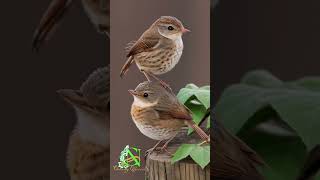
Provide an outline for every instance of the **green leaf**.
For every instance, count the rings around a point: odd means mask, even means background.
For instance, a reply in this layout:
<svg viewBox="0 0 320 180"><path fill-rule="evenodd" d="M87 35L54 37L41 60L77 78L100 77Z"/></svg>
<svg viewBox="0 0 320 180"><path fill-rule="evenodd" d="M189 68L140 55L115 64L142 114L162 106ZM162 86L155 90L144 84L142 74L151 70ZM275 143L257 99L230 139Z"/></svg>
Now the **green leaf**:
<svg viewBox="0 0 320 180"><path fill-rule="evenodd" d="M251 85L262 87L278 87L283 85L283 82L277 78L267 71L263 70L254 70L256 71L249 72L246 74L244 76L241 80L241 83Z"/></svg>
<svg viewBox="0 0 320 180"><path fill-rule="evenodd" d="M216 118L223 122L225 126L235 134L237 134L247 143L260 154L270 167L272 169L264 169L263 172L266 178L271 180L284 180L295 179L302 166L305 157L308 151L318 144L320 144L319 138L320 134L320 123L319 119L320 115L320 78L314 77L308 77L289 82L283 82L266 71L253 71L245 75L241 83L233 85L225 90L219 100L215 108ZM271 130L284 128L280 124L286 124L289 128L285 129L290 131L296 136L281 136L259 129L263 124L267 124L269 120L273 120L278 119ZM271 115L265 111L268 108L272 109L275 113Z"/></svg>
<svg viewBox="0 0 320 180"><path fill-rule="evenodd" d="M226 89L223 93L220 99L215 108L215 112L216 118L220 120L229 130L235 134L239 131L246 122L251 117L260 109L268 105L268 104L264 99L259 97L265 95L257 89L259 88L241 84L236 84Z"/></svg>
<svg viewBox="0 0 320 180"><path fill-rule="evenodd" d="M184 88L182 88L179 92L177 96L180 102L184 104L190 99L195 99L192 97L196 97L196 99L204 105L207 109L210 108L210 86L205 86L200 88L193 84L189 84Z"/></svg>
<svg viewBox="0 0 320 180"><path fill-rule="evenodd" d="M179 92L177 96L180 102L186 105L192 112L193 121L198 125L205 115L206 111L210 108L210 86L204 86L199 88L199 87L193 84L189 84L184 88L182 88ZM190 134L194 131L190 128L187 133Z"/></svg>
<svg viewBox="0 0 320 180"><path fill-rule="evenodd" d="M270 134L265 133L256 129L247 130L245 135L242 135L241 138L243 140L251 147L253 147L258 154L261 155L270 168L264 168L262 171L267 180L291 180L295 179L299 172L302 166L306 152L305 146L299 137L292 138L275 136Z"/></svg>
<svg viewBox="0 0 320 180"><path fill-rule="evenodd" d="M203 118L204 117L207 110L204 106L200 104L199 106L199 104L197 105L189 101L185 104L192 112L192 117L194 122L195 122L198 126L200 122ZM189 128L188 133L188 135L192 133L193 131L193 129L191 128Z"/></svg>
<svg viewBox="0 0 320 180"><path fill-rule="evenodd" d="M172 164L173 163L177 162L189 156L190 152L198 145L194 144L182 144L177 150L174 154L172 159L171 160Z"/></svg>
<svg viewBox="0 0 320 180"><path fill-rule="evenodd" d="M210 162L210 146L206 145L207 146L202 146L198 145L191 151L190 155L193 160L199 165L200 165L203 170Z"/></svg>
<svg viewBox="0 0 320 180"><path fill-rule="evenodd" d="M320 127L320 122L318 117L320 117L320 92L314 91L297 86L292 86L291 82L291 86L286 85L284 86L276 86L260 87L255 85L243 84L236 84L225 90L216 107L216 114L217 118L224 122L225 126L230 129L233 133L237 133L247 121L251 117L257 112L265 107L270 106L278 113L281 119L285 121L288 125L296 131L306 145L309 151L316 145L320 143L319 139L320 133L318 130ZM308 123L305 123L307 119Z"/></svg>
<svg viewBox="0 0 320 180"><path fill-rule="evenodd" d="M202 168L205 168L210 162L210 145L202 146L195 144L182 144L175 153L171 161L173 163L177 162L189 156Z"/></svg>
<svg viewBox="0 0 320 180"><path fill-rule="evenodd" d="M201 105L203 104L196 99L191 99L185 103L186 106L189 101L190 104L197 105Z"/></svg>
<svg viewBox="0 0 320 180"><path fill-rule="evenodd" d="M193 95L194 97L194 90L199 88L195 85L193 84L189 84L184 88L180 89L179 94L178 92L177 97L181 103L185 104Z"/></svg>
<svg viewBox="0 0 320 180"><path fill-rule="evenodd" d="M187 84L185 88L192 89L198 89L199 87L194 84Z"/></svg>
<svg viewBox="0 0 320 180"><path fill-rule="evenodd" d="M304 77L306 78L302 78L294 82L292 82L292 83L301 87L307 88L307 89L315 91L320 91L320 77Z"/></svg>

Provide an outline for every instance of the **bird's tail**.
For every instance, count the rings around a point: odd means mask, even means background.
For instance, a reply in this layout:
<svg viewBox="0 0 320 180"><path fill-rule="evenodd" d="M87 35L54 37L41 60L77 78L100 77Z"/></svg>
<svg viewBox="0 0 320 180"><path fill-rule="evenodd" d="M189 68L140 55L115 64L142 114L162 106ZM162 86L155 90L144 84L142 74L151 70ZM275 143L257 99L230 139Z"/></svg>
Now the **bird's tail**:
<svg viewBox="0 0 320 180"><path fill-rule="evenodd" d="M127 72L129 69L129 68L133 62L134 58L131 56L130 56L123 66L120 73L120 77L123 78L123 77Z"/></svg>
<svg viewBox="0 0 320 180"><path fill-rule="evenodd" d="M56 28L58 24L58 23L65 13L69 8L72 1L73 0L55 0L53 1L52 1L42 18L39 25L35 31L32 44L33 49L37 51L42 44L49 39L51 34L53 33Z"/></svg>
<svg viewBox="0 0 320 180"><path fill-rule="evenodd" d="M199 135L201 139L205 141L210 142L210 137L196 124L192 121L187 121L187 125L191 128Z"/></svg>

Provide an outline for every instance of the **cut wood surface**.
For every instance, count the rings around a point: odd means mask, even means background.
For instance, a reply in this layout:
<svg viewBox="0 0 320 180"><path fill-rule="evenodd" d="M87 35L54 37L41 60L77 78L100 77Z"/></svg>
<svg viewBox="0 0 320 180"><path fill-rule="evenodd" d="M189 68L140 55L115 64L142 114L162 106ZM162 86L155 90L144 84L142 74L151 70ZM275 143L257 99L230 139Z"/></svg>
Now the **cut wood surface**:
<svg viewBox="0 0 320 180"><path fill-rule="evenodd" d="M203 169L198 165L189 157L173 164L171 162L172 157L169 153L164 151L165 152L154 152L149 155L146 160L145 175L147 180L210 180L210 164ZM187 130L183 130L183 132L179 133L175 139L170 143L167 149L173 155L177 149L181 144L186 143L200 143L201 140L198 138L196 134L190 135L192 136L187 136L186 131Z"/></svg>

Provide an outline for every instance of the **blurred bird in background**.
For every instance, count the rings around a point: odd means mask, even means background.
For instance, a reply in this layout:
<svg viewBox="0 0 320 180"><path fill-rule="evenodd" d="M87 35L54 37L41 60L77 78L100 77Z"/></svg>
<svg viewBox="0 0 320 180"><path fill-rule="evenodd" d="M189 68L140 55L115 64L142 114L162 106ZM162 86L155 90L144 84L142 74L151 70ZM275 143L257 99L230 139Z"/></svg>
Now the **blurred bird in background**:
<svg viewBox="0 0 320 180"><path fill-rule="evenodd" d="M218 121L214 119L214 115L211 115L211 125L212 123L211 136L213 137L211 154L212 160L211 171L210 173L214 180L264 180L263 176L260 173L257 168L257 167L265 165L263 159L253 150L240 139L232 134ZM214 9L218 4L220 0L211 0L211 11L214 11Z"/></svg>
<svg viewBox="0 0 320 180"><path fill-rule="evenodd" d="M105 67L94 71L82 85L80 90L64 89L58 91L58 94L62 96L65 101L72 105L77 115L77 124L69 140L67 163L70 175L72 180L105 180L109 178L110 140L109 136L110 128L109 118L110 112L110 107L109 84L110 80L109 75L109 67Z"/></svg>
<svg viewBox="0 0 320 180"><path fill-rule="evenodd" d="M73 0L52 0L48 8L43 15L41 20L39 24L34 33L32 44L33 49L37 51L45 42L49 40L51 35L53 34L59 23L62 19L73 3ZM97 30L97 31L105 34L109 36L110 24L110 0L81 0L84 9L89 18Z"/></svg>

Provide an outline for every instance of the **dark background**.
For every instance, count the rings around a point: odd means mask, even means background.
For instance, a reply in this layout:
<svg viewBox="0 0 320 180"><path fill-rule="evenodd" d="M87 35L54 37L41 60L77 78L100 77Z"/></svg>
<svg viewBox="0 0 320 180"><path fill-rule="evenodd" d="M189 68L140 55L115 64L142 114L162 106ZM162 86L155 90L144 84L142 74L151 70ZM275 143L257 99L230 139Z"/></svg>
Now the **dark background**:
<svg viewBox="0 0 320 180"><path fill-rule="evenodd" d="M126 179L135 180L139 180L144 179L144 172L133 172L126 173L117 171L113 171L112 167L118 164L120 153L126 145L134 146L142 149L142 160L145 151L153 147L157 141L150 139L142 134L131 119L130 110L133 98L128 92L129 89L133 89L140 83L146 80L142 73L141 74L134 63L123 79L119 78L120 70L126 60L126 51L124 50L128 43L139 38L142 33L157 19L161 16L166 15L174 16L181 20L185 27L192 31L183 36L184 47L184 51L180 61L173 70L165 74L158 76L170 85L175 93L176 93L188 83L193 83L199 86L209 85L210 79L210 13L209 0L202 1L188 0L152 0L137 0L133 1L123 0L111 0L111 98L111 161L110 163L112 180L122 180Z"/></svg>
<svg viewBox="0 0 320 180"><path fill-rule="evenodd" d="M1 54L0 66L1 98L1 127L0 131L1 149L1 178L17 179L21 178L42 179L69 179L65 164L65 155L69 135L75 122L75 118L71 108L67 105L56 95L55 90L62 88L78 88L83 80L97 67L107 64L103 59L108 57L105 51L108 47L104 37L96 33L83 11L79 2L71 9L47 46L38 54L31 52L31 40L33 32L43 13L49 4L49 0L41 1L5 1L1 6L1 32L0 36ZM301 1L295 0L234 1L228 0L222 0L213 13L213 52L213 84L215 88L214 96L218 98L223 89L229 85L238 82L243 74L249 70L260 68L267 69L282 79L288 80L307 75L319 75L320 60L320 20L320 2L316 0ZM120 63L125 60L119 58ZM131 75L137 73L130 71Z"/></svg>
<svg viewBox="0 0 320 180"><path fill-rule="evenodd" d="M70 88L77 89L90 73L96 68L107 64L107 43L104 37L96 32L83 11L80 1L76 0L74 4L47 45L38 54L31 51L31 42L34 30L44 12L49 4L50 0L40 1L6 1L1 4L1 31L0 35L1 55L0 65L1 99L0 105L1 109L0 142L1 140L0 160L1 170L0 179L28 179L65 180L70 179L66 167L66 150L69 137L76 119L72 109L57 96L56 90L63 88Z"/></svg>
<svg viewBox="0 0 320 180"><path fill-rule="evenodd" d="M213 67L210 72L213 72L214 100L214 104L218 101L221 94L224 89L234 83L238 83L245 73L251 70L258 69L266 69L282 80L294 80L306 76L320 76L320 1L316 0L299 1L297 0L271 0L249 1L242 0L238 1L226 0L221 0L213 13L213 34L212 39L213 47Z"/></svg>
<svg viewBox="0 0 320 180"><path fill-rule="evenodd" d="M242 0L238 1L226 0L221 0L213 13L213 58L213 79L215 102L217 101L223 89L232 84L239 82L244 73L250 70L257 69L266 69L281 79L286 80L293 80L300 77L310 75L320 75L320 1L316 0L301 1L295 0L271 0L249 1Z"/></svg>

